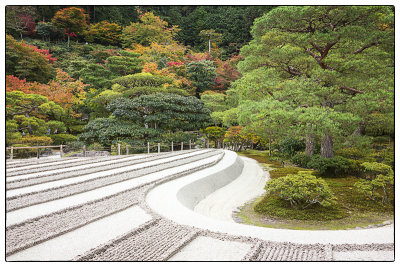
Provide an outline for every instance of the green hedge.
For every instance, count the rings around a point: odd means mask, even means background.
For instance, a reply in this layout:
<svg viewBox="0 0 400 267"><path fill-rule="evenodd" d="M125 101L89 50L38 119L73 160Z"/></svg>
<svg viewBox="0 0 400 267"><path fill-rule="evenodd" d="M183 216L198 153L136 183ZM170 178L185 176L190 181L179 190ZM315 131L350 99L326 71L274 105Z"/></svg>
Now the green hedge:
<svg viewBox="0 0 400 267"><path fill-rule="evenodd" d="M67 142L76 141L77 141L77 137L73 135L69 134L54 134L49 136L53 139L53 144L55 145L59 145L63 144L64 146Z"/></svg>

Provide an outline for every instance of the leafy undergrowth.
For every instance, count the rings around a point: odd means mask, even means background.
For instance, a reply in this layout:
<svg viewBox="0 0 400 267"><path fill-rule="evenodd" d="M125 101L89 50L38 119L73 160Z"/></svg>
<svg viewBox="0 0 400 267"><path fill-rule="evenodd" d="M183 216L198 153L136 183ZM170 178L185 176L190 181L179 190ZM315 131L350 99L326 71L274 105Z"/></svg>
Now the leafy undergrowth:
<svg viewBox="0 0 400 267"><path fill-rule="evenodd" d="M315 206L305 209L294 209L286 202L277 198L276 196L263 196L241 207L241 211L235 215L245 223L265 227L295 229L326 230L345 229L380 224L385 221L393 219L394 207L394 197L393 188L389 193L389 204L382 204L380 200L374 201L367 198L354 187L354 183L359 180L359 178L351 176L336 178L324 178L337 198L337 203L330 207ZM283 166L281 162L268 159L268 153L264 152L251 150L239 153L240 155L255 159L260 163L267 166L270 171L270 177L272 179L290 174L294 174L300 171L313 171L297 167L289 166ZM312 174L317 176L316 171Z"/></svg>

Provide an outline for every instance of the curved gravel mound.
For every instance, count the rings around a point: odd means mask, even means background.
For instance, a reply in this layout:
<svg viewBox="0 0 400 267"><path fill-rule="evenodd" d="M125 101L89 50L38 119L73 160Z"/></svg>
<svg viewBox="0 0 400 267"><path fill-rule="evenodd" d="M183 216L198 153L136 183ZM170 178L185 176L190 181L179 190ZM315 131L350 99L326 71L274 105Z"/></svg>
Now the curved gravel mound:
<svg viewBox="0 0 400 267"><path fill-rule="evenodd" d="M117 172L114 174L95 178L80 182L52 188L44 190L11 197L7 198L6 203L6 207L7 211L11 211L25 207L54 200L88 191L108 185L139 177L148 174L189 163L220 153L219 151L206 151L200 154L189 155L178 160L171 161L158 165L145 166L141 168L137 168L129 172Z"/></svg>
<svg viewBox="0 0 400 267"><path fill-rule="evenodd" d="M8 261L76 260L81 261L183 261L189 260L246 261L276 261L393 260L393 244L387 234L394 229L382 227L379 239L373 231L378 229L342 231L302 231L270 229L238 224L228 219L230 210L237 204L262 191L256 191L264 185L266 177L251 160L242 159L232 152L219 150L200 150L178 156L176 153L165 153L166 158L153 161L145 161L135 166L112 169L113 175L93 175L91 179L38 191L32 186L25 187L28 193L7 199L7 215L14 223L7 219L6 238L6 255ZM206 207L211 205L212 211L201 214L194 212L201 205ZM253 192L245 197L238 194L241 187ZM76 181L85 176L77 172ZM384 242L363 242L376 239ZM353 238L364 234L363 240ZM109 158L103 162L106 166ZM221 199L224 194L225 200Z"/></svg>
<svg viewBox="0 0 400 267"><path fill-rule="evenodd" d="M36 185L49 182L62 180L75 177L112 170L124 167L132 166L137 164L155 161L161 159L170 158L171 154L155 155L140 157L130 157L118 158L111 160L97 160L93 162L87 162L77 167L70 168L70 166L65 165L59 169L39 174L12 177L13 180L8 179L6 186L8 190L21 188L29 186ZM200 153L194 150L189 152L188 151L176 153L171 155L175 156L183 155L191 153Z"/></svg>
<svg viewBox="0 0 400 267"><path fill-rule="evenodd" d="M393 252L394 233L392 225L373 229L353 230L319 231L275 229L259 227L235 223L231 221L225 221L213 218L194 212L196 206L190 209L188 203L192 203L198 201L198 197L187 192L183 192L191 189L191 185L196 184L197 190L202 190L201 181L209 184L210 177L214 177L214 179L219 179L221 170L226 166L231 166L231 163L237 161L237 157L235 153L226 151L224 159L217 165L201 172L196 175L189 175L162 185L151 190L147 196L146 200L150 208L160 214L160 215L180 224L197 227L206 230L233 235L238 235L251 237L270 242L291 242L300 245L315 245L323 248L327 245L336 245L340 246L349 245L371 245L369 251L378 251L382 249L382 245L391 247ZM183 199L182 196L183 196L194 199ZM199 191L196 195L203 195ZM216 186L215 190L220 189ZM219 201L223 202L224 198ZM260 259L257 255L256 259Z"/></svg>

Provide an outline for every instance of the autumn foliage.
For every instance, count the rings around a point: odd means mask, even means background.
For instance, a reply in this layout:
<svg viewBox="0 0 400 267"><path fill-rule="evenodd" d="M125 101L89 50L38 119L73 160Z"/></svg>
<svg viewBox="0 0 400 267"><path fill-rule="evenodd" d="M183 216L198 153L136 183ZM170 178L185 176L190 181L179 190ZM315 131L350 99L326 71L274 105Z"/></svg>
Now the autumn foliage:
<svg viewBox="0 0 400 267"><path fill-rule="evenodd" d="M86 94L84 90L85 84L80 80L75 80L71 78L68 74L60 69L57 69L57 75L55 79L46 84L43 84L35 82L26 82L26 79L20 79L12 75L6 75L6 92L18 91L22 91L26 94L38 94L47 97L49 101L53 101L58 104L65 108L71 108L71 106L83 100Z"/></svg>

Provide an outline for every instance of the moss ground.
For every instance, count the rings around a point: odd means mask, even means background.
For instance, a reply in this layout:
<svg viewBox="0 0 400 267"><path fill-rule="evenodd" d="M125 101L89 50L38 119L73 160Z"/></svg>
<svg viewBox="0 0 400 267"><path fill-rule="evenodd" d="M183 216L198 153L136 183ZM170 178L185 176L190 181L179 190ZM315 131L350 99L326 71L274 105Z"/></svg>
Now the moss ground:
<svg viewBox="0 0 400 267"><path fill-rule="evenodd" d="M356 190L353 185L360 178L349 176L345 177L331 178L330 177L324 178L328 183L337 198L337 204L329 208L318 206L306 209L294 209L287 205L285 201L280 200L274 196L262 196L241 207L240 212L235 215L245 223L264 227L294 229L325 230L347 229L358 227L367 227L371 225L378 225L385 221L393 220L394 214L394 197L393 190L391 190L388 204L382 204L379 200L373 201L367 198L361 193ZM289 166L277 160L272 160L268 156L268 152L249 150L239 153L240 155L255 159L266 169L270 171L271 180L272 179L301 171L313 171L293 166ZM318 176L315 171L312 174Z"/></svg>

